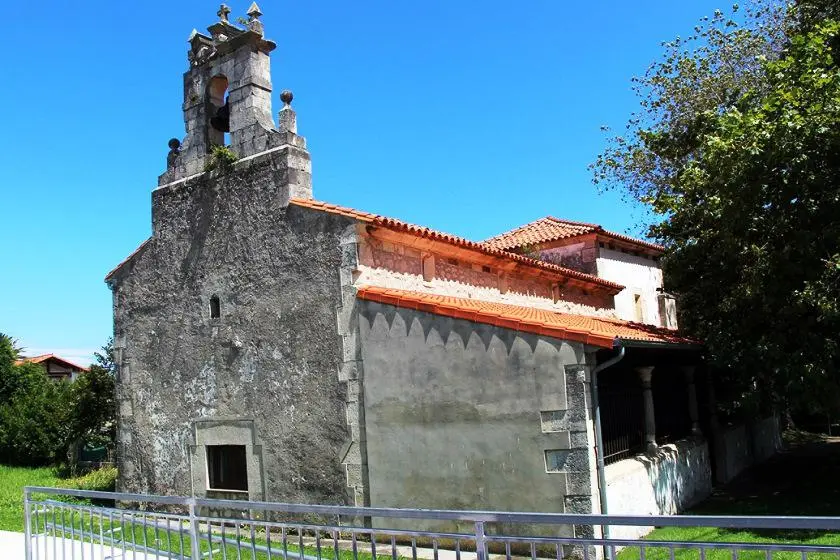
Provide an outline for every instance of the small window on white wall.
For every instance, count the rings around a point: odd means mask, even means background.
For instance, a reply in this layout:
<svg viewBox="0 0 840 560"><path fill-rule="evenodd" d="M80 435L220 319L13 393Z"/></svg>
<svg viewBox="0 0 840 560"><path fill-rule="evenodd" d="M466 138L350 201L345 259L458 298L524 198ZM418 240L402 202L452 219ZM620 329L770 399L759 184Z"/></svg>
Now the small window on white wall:
<svg viewBox="0 0 840 560"><path fill-rule="evenodd" d="M643 309L643 302L641 294L634 294L635 317L637 322L644 322Z"/></svg>

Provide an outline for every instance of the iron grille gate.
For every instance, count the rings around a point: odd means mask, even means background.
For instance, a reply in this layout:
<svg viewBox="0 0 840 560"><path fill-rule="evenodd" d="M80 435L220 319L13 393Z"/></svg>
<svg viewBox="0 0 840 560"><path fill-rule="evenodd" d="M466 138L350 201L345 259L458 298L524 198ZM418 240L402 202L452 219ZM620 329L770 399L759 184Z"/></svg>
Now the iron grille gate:
<svg viewBox="0 0 840 560"><path fill-rule="evenodd" d="M779 517L635 516L400 509L234 501L28 487L24 491L26 560L145 560L156 559L273 560L477 560L521 558L535 560L539 558L594 560L603 556L648 560L840 560L840 540L833 544L796 544L795 539L810 542L840 529L839 517ZM614 535L623 527L699 527L796 532L788 544L654 540L602 537L602 527L609 524Z"/></svg>

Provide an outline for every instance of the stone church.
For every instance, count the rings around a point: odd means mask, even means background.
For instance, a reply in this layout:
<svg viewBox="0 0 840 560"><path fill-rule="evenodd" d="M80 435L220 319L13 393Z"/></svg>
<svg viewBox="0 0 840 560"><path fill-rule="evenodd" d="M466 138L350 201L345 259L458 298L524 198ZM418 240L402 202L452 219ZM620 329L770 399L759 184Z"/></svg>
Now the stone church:
<svg viewBox="0 0 840 560"><path fill-rule="evenodd" d="M588 224L547 217L484 241L473 241L388 217L319 201L313 193L310 153L298 130L291 91L282 91L277 119L272 112L273 93L269 61L275 43L265 38L259 7L253 4L243 25L232 24L225 6L207 34L191 33L183 92L184 138L170 140L166 168L152 194L152 235L106 276L113 295L115 349L118 363L118 455L120 491L261 500L401 507L576 512L599 511L597 423L593 421L593 372L608 360L627 359L609 369L639 387L639 446L626 449L628 456L657 448L659 411L653 409L657 374L696 364L697 344L676 334L674 299L662 290L661 247ZM694 384L680 373L687 397L678 403L688 435L700 433Z"/></svg>

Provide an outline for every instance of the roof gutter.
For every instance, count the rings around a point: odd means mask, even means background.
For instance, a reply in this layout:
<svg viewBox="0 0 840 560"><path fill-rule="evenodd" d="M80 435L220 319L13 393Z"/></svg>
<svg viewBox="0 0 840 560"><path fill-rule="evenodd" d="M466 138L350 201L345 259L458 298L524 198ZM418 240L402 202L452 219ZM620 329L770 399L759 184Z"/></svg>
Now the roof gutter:
<svg viewBox="0 0 840 560"><path fill-rule="evenodd" d="M699 343L685 343L663 342L616 338L612 348L641 348L667 350L693 350L698 351L704 348L703 344Z"/></svg>
<svg viewBox="0 0 840 560"><path fill-rule="evenodd" d="M597 474L599 490L600 511L602 515L608 514L607 489L605 470L604 448L598 386L598 374L621 361L625 357L626 349L622 340L616 338L613 347L617 350L617 354L605 362L596 366L591 373L591 387L596 445ZM604 557L609 560L613 559L613 548L604 544ZM609 525L602 525L602 539L609 539Z"/></svg>

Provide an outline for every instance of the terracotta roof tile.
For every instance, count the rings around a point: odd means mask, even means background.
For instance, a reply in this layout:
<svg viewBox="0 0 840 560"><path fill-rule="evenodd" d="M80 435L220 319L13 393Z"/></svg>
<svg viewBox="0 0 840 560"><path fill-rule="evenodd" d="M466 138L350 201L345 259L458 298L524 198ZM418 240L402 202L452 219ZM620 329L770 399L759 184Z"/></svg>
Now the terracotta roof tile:
<svg viewBox="0 0 840 560"><path fill-rule="evenodd" d="M291 198L290 204L300 207L318 210L351 218L363 222L425 238L480 252L485 254L518 262L565 276L604 287L616 292L624 289L623 285L588 274L507 251L490 240L483 242L475 242L461 237L405 222L397 219L311 199ZM151 237L140 245L129 256L106 275L106 281L110 280L122 267L142 251L151 242ZM569 222L564 222L570 226L576 226L582 233L585 228L598 228L599 226ZM644 243L627 237L626 240ZM544 218L551 220L562 222L554 218ZM519 245L534 243L534 240ZM530 224L517 229L528 228ZM660 247L650 244L653 247Z"/></svg>
<svg viewBox="0 0 840 560"><path fill-rule="evenodd" d="M581 236L593 233L638 245L658 252L665 251L663 246L605 230L599 225L560 219L551 216L547 216L488 239L482 243L486 246L502 250L507 250Z"/></svg>
<svg viewBox="0 0 840 560"><path fill-rule="evenodd" d="M291 198L290 203L297 206L319 210L352 218L374 225L408 233L416 236L446 243L494 256L512 260L561 274L565 276L596 284L615 290L622 290L624 286L598 277L567 268L526 257L502 249L489 246L485 243L471 241L461 237L434 230L430 228L407 223L400 220L319 201L308 199Z"/></svg>
<svg viewBox="0 0 840 560"><path fill-rule="evenodd" d="M577 341L610 349L616 338L621 339L670 344L700 344L694 340L680 336L677 332L654 326L617 320L563 313L529 307L500 303L368 286L358 288L357 296L362 299L448 316L561 339Z"/></svg>
<svg viewBox="0 0 840 560"><path fill-rule="evenodd" d="M77 369L84 372L88 372L90 368L83 367L60 357L54 354L44 354L39 356L29 357L24 357L16 360L16 366L25 363L32 363L39 364L51 359L60 362L66 366Z"/></svg>

